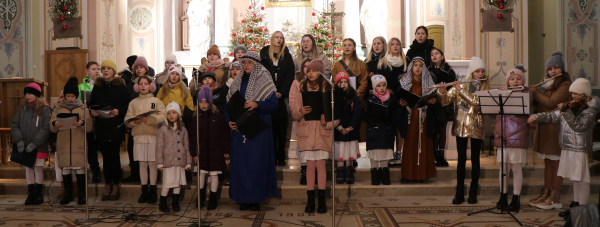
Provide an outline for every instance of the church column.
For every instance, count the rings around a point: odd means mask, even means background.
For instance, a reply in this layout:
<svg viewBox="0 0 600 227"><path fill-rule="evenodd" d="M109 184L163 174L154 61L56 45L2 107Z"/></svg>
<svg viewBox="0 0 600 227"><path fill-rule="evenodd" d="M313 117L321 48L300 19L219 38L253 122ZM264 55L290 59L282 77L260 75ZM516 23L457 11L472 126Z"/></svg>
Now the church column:
<svg viewBox="0 0 600 227"><path fill-rule="evenodd" d="M215 37L214 42L219 48L223 57L228 56L229 48L231 44L231 40L232 20L233 17L232 12L232 0L219 0L215 2L215 16L214 14L215 22Z"/></svg>
<svg viewBox="0 0 600 227"><path fill-rule="evenodd" d="M364 56L364 53L362 49L362 46L360 30L361 26L360 27L359 12L359 0L345 0L343 8L346 15L343 18L343 38L350 38L354 39L357 44L356 48L358 56Z"/></svg>

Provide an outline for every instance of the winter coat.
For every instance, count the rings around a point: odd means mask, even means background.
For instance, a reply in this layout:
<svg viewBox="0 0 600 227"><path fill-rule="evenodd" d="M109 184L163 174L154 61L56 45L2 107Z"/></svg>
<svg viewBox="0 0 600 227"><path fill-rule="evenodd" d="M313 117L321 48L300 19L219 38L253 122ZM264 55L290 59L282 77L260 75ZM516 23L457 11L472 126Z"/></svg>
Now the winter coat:
<svg viewBox="0 0 600 227"><path fill-rule="evenodd" d="M295 104L296 96L298 93L300 89L300 82L296 80L294 80L290 89L289 96L289 104L290 108L293 108Z"/></svg>
<svg viewBox="0 0 600 227"><path fill-rule="evenodd" d="M348 95L346 96L346 100L350 99L352 100L350 104L345 101L344 109L343 114L337 127L335 131L334 136L335 141L342 141L346 142L351 141L355 141L360 139L360 131L359 133L360 125L361 104L356 94L356 93L352 87L349 87L350 90ZM354 129L348 133L349 134L344 135L337 130L338 127L346 128L351 127Z"/></svg>
<svg viewBox="0 0 600 227"><path fill-rule="evenodd" d="M304 53L302 50L298 53L297 53L294 61L295 65L295 70L298 71L302 70L302 68L301 64L305 58L309 58L312 60L320 60L323 62L324 70L324 74L326 77L330 77L332 75L332 71L330 62L322 48L318 47L317 48L318 57L316 59L314 58L312 53Z"/></svg>
<svg viewBox="0 0 600 227"><path fill-rule="evenodd" d="M96 117L94 120L95 137L98 142L120 142L124 140L125 127L121 127L117 128L117 126L121 125L127 112L128 105L130 101L129 94L125 85L125 81L121 78L117 77L110 82L106 82L104 78L98 78L92 91L89 106L102 105L109 105L118 110L118 115L111 118L106 118Z"/></svg>
<svg viewBox="0 0 600 227"><path fill-rule="evenodd" d="M461 84L461 92L454 88L452 88L444 94L438 93L442 106L447 106L454 103L454 108L456 115L455 119L453 120L452 135L457 137L479 139L484 139L485 135L485 117L480 114L479 100L477 95L469 92L470 84Z"/></svg>
<svg viewBox="0 0 600 227"><path fill-rule="evenodd" d="M35 113L35 105L30 105L25 102L23 102L19 107L18 111L11 124L11 135L13 143L23 141L25 148L32 143L36 145L38 152L48 154L48 148L49 146L48 141L51 134L49 127L52 111L50 107L46 106L43 107L42 113L39 117Z"/></svg>
<svg viewBox="0 0 600 227"><path fill-rule="evenodd" d="M169 70L167 67L164 71L159 73L155 75L154 80L156 81L157 85L157 90L159 90L169 78ZM180 76L182 82L183 81L187 86L188 82L187 78L185 75L185 71L182 71L183 76Z"/></svg>
<svg viewBox="0 0 600 227"><path fill-rule="evenodd" d="M78 87L79 91L79 95L78 98L82 101L84 101L84 95L82 92L83 90L86 94L85 95L87 100L85 100L88 105L91 98L92 85L88 82L90 82L90 76L86 76L81 84L80 83ZM98 76L97 79L101 78L101 76Z"/></svg>
<svg viewBox="0 0 600 227"><path fill-rule="evenodd" d="M286 46L283 51L284 55L283 59L278 62L276 67L273 62L269 56L269 51L270 45L262 48L260 52L260 56L262 65L270 72L272 79L277 89L277 92L281 93L281 98L278 98L278 109L273 115L274 118L288 118L287 106L285 102L285 98L287 98L289 94L290 90L292 84L295 79L295 67L293 58ZM275 54L276 58L279 55ZM277 79L275 76L277 73Z"/></svg>
<svg viewBox="0 0 600 227"><path fill-rule="evenodd" d="M436 84L443 83L449 83L453 82L457 80L455 71L447 64L444 67L440 68L436 66L432 66L428 68L433 77ZM454 120L454 105L448 105L440 108L436 111L435 115L437 119L437 122L442 123Z"/></svg>
<svg viewBox="0 0 600 227"><path fill-rule="evenodd" d="M127 128L132 128L131 133L132 136L148 135L153 136L157 135L160 124L164 123L166 116L166 109L164 104L160 100L156 98L150 93L144 95L140 95L129 103L128 109L126 114L125 119L128 119L149 111L153 111L155 110L160 112L147 116L147 122L138 124L135 121L131 121L126 124ZM136 143L144 143L146 142L140 141L136 141Z"/></svg>
<svg viewBox="0 0 600 227"><path fill-rule="evenodd" d="M502 126L504 130L504 146L507 148L516 148L529 149L529 127L527 121L530 115L504 115L503 120L501 115L495 115L495 126L494 130L495 146L501 149L502 145L502 141L500 137L502 133ZM530 100L528 100L531 104L533 98L529 89L525 88L524 90L520 91L513 91L513 93L519 92L520 93L529 93Z"/></svg>
<svg viewBox="0 0 600 227"><path fill-rule="evenodd" d="M428 39L423 43L422 44L418 43L416 39L415 39L406 54L409 60L408 62L412 62L413 59L418 56L423 58L425 61L425 67L429 65L430 65L431 59L431 51L434 46L434 40L430 39Z"/></svg>
<svg viewBox="0 0 600 227"><path fill-rule="evenodd" d="M380 58L379 56L372 56L372 61L366 63L369 73L373 73L376 75L382 75L386 78L387 84L387 88L393 93L397 92L397 90L400 86L400 75L403 74L404 69L404 65L397 67L392 67L390 68L384 65L383 65L381 69L378 69L378 66ZM373 86L370 79L367 79L368 83L368 90L371 91L373 90Z"/></svg>
<svg viewBox="0 0 600 227"><path fill-rule="evenodd" d="M533 105L537 106L539 112L547 112L557 107L558 104L565 102L571 99L571 95L569 89L571 82L569 81L562 81L556 89L549 89L543 93L538 90L532 91L533 97L535 101ZM561 156L561 151L558 140L560 129L560 125L556 123L554 124L546 124L542 123L538 125L538 138L547 138L547 140L539 140L537 145L538 149L537 152L548 155L552 155Z"/></svg>
<svg viewBox="0 0 600 227"><path fill-rule="evenodd" d="M396 124L394 124L394 114L399 106L399 102L394 96L390 96L390 98L383 103L376 95L372 94L367 100L361 111L361 120L367 123L366 139L367 143L367 150L382 149L394 149L396 133ZM388 119L375 119L370 117L369 114L373 105L378 105L388 107Z"/></svg>
<svg viewBox="0 0 600 227"><path fill-rule="evenodd" d="M178 103L181 109L181 112L183 115L185 107L189 108L190 110L194 110L194 106L193 99L189 90L185 89L184 93L185 92L187 92L187 96L185 100L183 98L181 94L182 90L181 88L185 88L185 86L183 82L179 82L178 85L171 88L168 84L162 87L160 91L157 94L157 98L161 100L165 106L168 105L169 102L174 101ZM162 95L165 88L167 92L167 95L163 97Z"/></svg>
<svg viewBox="0 0 600 227"><path fill-rule="evenodd" d="M222 85L224 86L219 87L213 91L212 90L213 100L213 104L218 107L219 112L223 114L225 110L226 106L225 107L226 101L226 97L227 93L223 93L223 90L227 90L228 93L228 88L226 85Z"/></svg>
<svg viewBox="0 0 600 227"><path fill-rule="evenodd" d="M357 89L356 87L357 96L360 100L364 100L368 93L368 84L371 78L368 78L368 74L367 65L361 61L357 61L358 65L356 70L351 70L353 75L357 77L356 82ZM352 77L345 69L341 63L340 61L335 62L332 71L332 75L336 76L340 72L345 72L348 77Z"/></svg>
<svg viewBox="0 0 600 227"><path fill-rule="evenodd" d="M298 121L296 131L298 139L297 144L299 152L306 151L311 151L320 150L324 151L331 152L331 148L333 140L332 135L332 128L338 126L339 120L335 120L332 122L328 122L325 127L322 126L320 121L316 120L306 121L303 114L299 111L303 106L302 96L302 92L300 91L296 94L296 98L292 112L292 117Z"/></svg>
<svg viewBox="0 0 600 227"><path fill-rule="evenodd" d="M162 168L167 168L177 166L184 168L188 165L191 165L192 161L193 161L190 153L189 146L188 132L185 127L182 126L181 130L177 130L169 129L167 123L164 123L158 131L156 143L156 148L155 152L156 158L156 163L162 165Z"/></svg>
<svg viewBox="0 0 600 227"><path fill-rule="evenodd" d="M593 142L592 139L593 129L596 123L596 115L600 109L600 104L597 97L593 97L587 104L588 105L574 108L569 108L564 112L557 110L547 115L536 120L535 123L560 123L560 131L558 141L562 150L566 150L578 152L588 152L592 151ZM532 116L536 118L544 114L543 113L533 114Z"/></svg>
<svg viewBox="0 0 600 227"><path fill-rule="evenodd" d="M82 101L77 108L71 110L67 109L64 101L53 110L49 128L52 132L57 133L56 151L60 158L58 163L60 167L85 167L87 160L85 160L85 149L84 142L86 137L86 133L93 131L93 119L87 108L84 105ZM62 113L73 114L78 114L80 120L84 120L84 125L80 126L75 129L65 130L61 130L55 126L57 119L57 115ZM84 117L84 112L87 112L85 118Z"/></svg>
<svg viewBox="0 0 600 227"><path fill-rule="evenodd" d="M189 132L190 150L191 157L197 157L197 144L199 144L200 154L198 158L200 169L207 171L226 171L226 161L224 155L230 153L231 132L230 129L225 121L225 117L220 112L214 113L211 110L207 111L201 111L201 113L197 120L196 116L193 117ZM195 128L198 121L199 129Z"/></svg>

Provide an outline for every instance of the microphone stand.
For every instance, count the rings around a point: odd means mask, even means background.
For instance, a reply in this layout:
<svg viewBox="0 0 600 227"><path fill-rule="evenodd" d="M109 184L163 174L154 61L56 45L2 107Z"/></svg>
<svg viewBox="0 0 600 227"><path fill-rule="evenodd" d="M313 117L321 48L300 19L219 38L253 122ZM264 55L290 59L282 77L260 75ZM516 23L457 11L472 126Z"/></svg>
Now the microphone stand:
<svg viewBox="0 0 600 227"><path fill-rule="evenodd" d="M332 226L335 227L335 187L336 183L335 172L335 154L334 133L334 123L335 119L334 108L335 101L334 92L335 86L336 85L331 82L330 78L325 78L323 74L321 74L324 78L331 86L331 120L332 118L331 125L332 129L331 130L331 134L332 144L331 142L332 166L332 190Z"/></svg>
<svg viewBox="0 0 600 227"><path fill-rule="evenodd" d="M197 142L196 148L197 160L196 164L198 180L197 178L197 192L198 214L198 225L196 226L203 226L201 223L201 208L200 193L201 195L200 183L201 171L199 165L199 151L200 153L199 144L199 116L198 112L199 104L198 98L197 96L195 105L196 117L196 144ZM198 75L200 71L199 72L199 68L193 76L195 81L194 85L196 94L199 90L199 86Z"/></svg>

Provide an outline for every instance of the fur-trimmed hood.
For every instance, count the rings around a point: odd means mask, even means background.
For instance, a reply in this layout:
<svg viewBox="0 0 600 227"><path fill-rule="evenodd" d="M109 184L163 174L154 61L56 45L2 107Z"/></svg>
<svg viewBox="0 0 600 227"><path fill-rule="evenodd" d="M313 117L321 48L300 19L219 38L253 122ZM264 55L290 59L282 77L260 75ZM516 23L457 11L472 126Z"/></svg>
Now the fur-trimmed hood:
<svg viewBox="0 0 600 227"><path fill-rule="evenodd" d="M113 78L112 85L116 86L125 85L125 81L124 79L120 77ZM94 86L102 87L103 86L106 84L105 78L98 78L95 82Z"/></svg>

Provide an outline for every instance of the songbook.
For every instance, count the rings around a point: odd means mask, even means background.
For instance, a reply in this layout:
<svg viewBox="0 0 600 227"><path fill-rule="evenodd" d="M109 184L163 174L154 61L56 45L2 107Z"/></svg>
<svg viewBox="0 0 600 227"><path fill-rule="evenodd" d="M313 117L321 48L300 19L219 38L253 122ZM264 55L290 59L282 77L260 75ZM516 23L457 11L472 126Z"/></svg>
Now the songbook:
<svg viewBox="0 0 600 227"><path fill-rule="evenodd" d="M89 109L99 114L99 116L97 117L104 118L110 118L115 117L109 113L116 108L111 107L113 106L107 105L93 105L95 106L90 106Z"/></svg>
<svg viewBox="0 0 600 227"><path fill-rule="evenodd" d="M236 91L230 98L230 99L227 104L227 110L229 117L232 122L237 122L237 120L250 108L244 108L246 100L244 96L239 92L241 91Z"/></svg>
<svg viewBox="0 0 600 227"><path fill-rule="evenodd" d="M79 114L63 113L61 113L57 115L57 118L56 123L58 123L62 125L62 127L58 129L61 130L68 130L77 128L77 126L74 126L73 123L75 123L79 121Z"/></svg>
<svg viewBox="0 0 600 227"><path fill-rule="evenodd" d="M409 104L406 106L412 109L420 108L426 105L431 98L435 98L437 95L434 91L430 94L422 97L415 94L402 88L399 88L397 94L396 92L396 97L398 100L403 99Z"/></svg>
<svg viewBox="0 0 600 227"><path fill-rule="evenodd" d="M302 96L303 106L311 106L311 112L303 116L306 121L316 120L321 121L321 115L324 115L326 122L332 122L331 97L331 92L307 91L303 91ZM343 113L343 107L345 103L344 97L342 89L335 89L334 92L334 119L340 119Z"/></svg>
<svg viewBox="0 0 600 227"><path fill-rule="evenodd" d="M251 139L266 129L269 125L261 119L256 112L244 107L246 100L244 96L237 90L232 96L227 104L227 112L229 116L231 122L235 122L237 127L238 131L248 138Z"/></svg>
<svg viewBox="0 0 600 227"><path fill-rule="evenodd" d="M156 113L160 113L162 111L155 110L151 110L137 115L127 119L124 122L124 124L141 119L144 117L147 117L151 115Z"/></svg>

